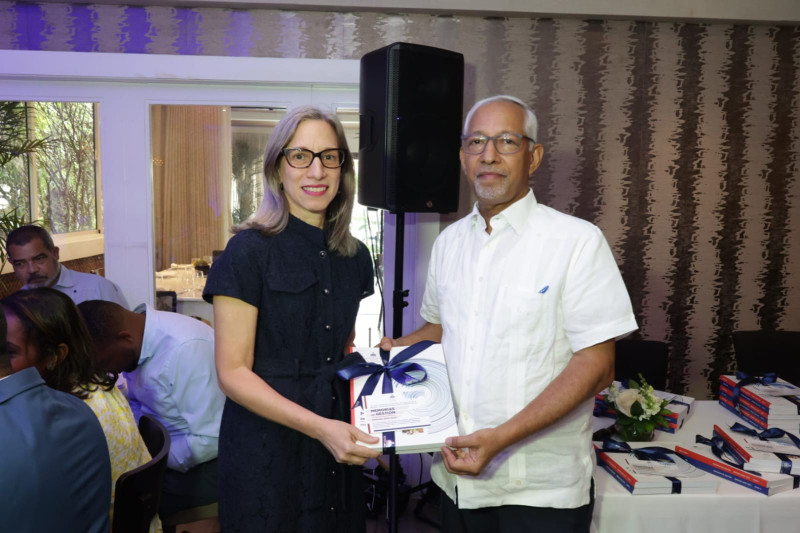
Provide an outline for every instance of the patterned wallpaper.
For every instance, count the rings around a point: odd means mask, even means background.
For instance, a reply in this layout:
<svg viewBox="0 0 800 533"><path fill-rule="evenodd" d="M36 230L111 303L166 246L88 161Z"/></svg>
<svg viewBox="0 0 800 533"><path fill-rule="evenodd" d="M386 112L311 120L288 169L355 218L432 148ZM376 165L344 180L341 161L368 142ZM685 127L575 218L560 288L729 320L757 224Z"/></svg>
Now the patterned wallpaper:
<svg viewBox="0 0 800 533"><path fill-rule="evenodd" d="M0 1L0 49L50 50L158 54L358 59L362 54L400 40L460 51L466 58L465 103L503 91L530 101L540 118L540 141L545 145L546 159L532 180L539 201L599 224L613 248L630 291L643 338L667 341L672 347L668 388L704 399L713 396L717 376L734 368L731 332L738 329L800 329L800 181L797 176L800 153L799 101L800 27L621 21L278 11L21 3Z"/></svg>

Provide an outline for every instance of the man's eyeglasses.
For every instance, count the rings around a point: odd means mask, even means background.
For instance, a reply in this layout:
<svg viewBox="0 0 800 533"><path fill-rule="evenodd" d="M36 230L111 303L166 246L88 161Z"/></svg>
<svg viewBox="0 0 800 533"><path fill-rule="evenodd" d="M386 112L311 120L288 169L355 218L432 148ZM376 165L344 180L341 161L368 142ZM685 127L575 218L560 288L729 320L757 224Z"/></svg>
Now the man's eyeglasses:
<svg viewBox="0 0 800 533"><path fill-rule="evenodd" d="M516 153L522 149L525 141L536 142L529 137L514 133L506 132L491 137L479 134L473 134L462 137L462 147L465 153L477 155L483 153L490 139L494 144L495 150L501 154L508 155Z"/></svg>
<svg viewBox="0 0 800 533"><path fill-rule="evenodd" d="M281 151L286 158L287 162L291 167L301 169L310 167L314 159L318 157L323 166L327 168L333 169L341 167L345 161L345 150L341 149L329 149L318 152L313 152L310 150L302 148L283 148Z"/></svg>

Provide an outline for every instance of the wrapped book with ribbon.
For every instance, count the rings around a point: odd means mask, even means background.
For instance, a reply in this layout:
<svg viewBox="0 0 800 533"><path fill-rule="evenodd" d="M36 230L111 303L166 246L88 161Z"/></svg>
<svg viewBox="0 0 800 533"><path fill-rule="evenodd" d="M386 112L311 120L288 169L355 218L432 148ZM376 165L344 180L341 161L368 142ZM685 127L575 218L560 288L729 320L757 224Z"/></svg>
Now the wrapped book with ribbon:
<svg viewBox="0 0 800 533"><path fill-rule="evenodd" d="M788 474L795 476L795 489L800 479L800 438L796 435L778 428L772 428L764 430L757 430L738 423L728 426L714 424L714 435L722 438L729 447L729 452L743 463L743 468L760 472L766 472Z"/></svg>
<svg viewBox="0 0 800 533"><path fill-rule="evenodd" d="M794 489L794 477L787 474L759 472L746 469L744 461L737 455L726 441L718 436L714 436L710 439L697 434L696 444L676 445L674 450L688 462L700 469L747 488L769 496L787 490Z"/></svg>
<svg viewBox="0 0 800 533"><path fill-rule="evenodd" d="M351 408L351 423L360 429L381 439L379 443L373 445L361 443L367 447L400 454L438 451L444 444L445 438L459 435L452 400L444 355L440 344L425 341L406 347L397 347L388 352L375 348L355 348L356 352L363 358L363 362L351 365L338 371L339 378L350 380Z"/></svg>
<svg viewBox="0 0 800 533"><path fill-rule="evenodd" d="M643 494L688 494L717 492L718 481L714 476L694 467L675 453L675 443L659 442L659 447L643 443L626 443L607 439L601 443L594 442L599 467L603 468L627 490L634 495Z"/></svg>

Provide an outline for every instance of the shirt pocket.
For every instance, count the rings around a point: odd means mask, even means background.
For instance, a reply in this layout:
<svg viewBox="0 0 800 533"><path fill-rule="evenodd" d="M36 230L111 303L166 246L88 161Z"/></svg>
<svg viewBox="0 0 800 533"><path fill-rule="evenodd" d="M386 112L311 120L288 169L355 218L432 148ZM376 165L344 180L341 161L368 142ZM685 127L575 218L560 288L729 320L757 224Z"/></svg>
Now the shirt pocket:
<svg viewBox="0 0 800 533"><path fill-rule="evenodd" d="M287 272L271 272L266 275L266 279L267 285L271 291L293 294L301 294L317 283L318 279L314 272L310 271L297 271Z"/></svg>
<svg viewBox="0 0 800 533"><path fill-rule="evenodd" d="M498 340L515 345L521 343L530 347L538 347L549 342L555 325L555 300L549 290L544 292L534 289L508 285L501 286L498 296L494 304L491 332Z"/></svg>

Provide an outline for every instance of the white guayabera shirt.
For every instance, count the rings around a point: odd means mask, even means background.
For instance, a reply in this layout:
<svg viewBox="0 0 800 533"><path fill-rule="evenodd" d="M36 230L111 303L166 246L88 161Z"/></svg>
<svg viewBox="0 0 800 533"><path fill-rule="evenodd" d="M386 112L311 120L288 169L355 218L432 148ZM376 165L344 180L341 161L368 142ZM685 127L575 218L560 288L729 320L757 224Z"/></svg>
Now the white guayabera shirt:
<svg viewBox="0 0 800 533"><path fill-rule="evenodd" d="M496 426L510 419L548 386L568 363L574 352L637 329L628 294L608 244L597 226L537 203L531 191L527 196L491 219L492 233L488 235L476 205L471 214L446 229L434 243L421 313L425 320L443 325L443 344L461 435ZM593 400L589 399L559 422L500 453L478 477L456 476L447 473L439 455L435 460L431 477L461 509L503 505L524 505L542 507L574 508L588 503L593 461L591 446L591 419Z"/></svg>

